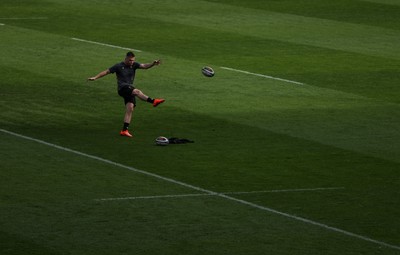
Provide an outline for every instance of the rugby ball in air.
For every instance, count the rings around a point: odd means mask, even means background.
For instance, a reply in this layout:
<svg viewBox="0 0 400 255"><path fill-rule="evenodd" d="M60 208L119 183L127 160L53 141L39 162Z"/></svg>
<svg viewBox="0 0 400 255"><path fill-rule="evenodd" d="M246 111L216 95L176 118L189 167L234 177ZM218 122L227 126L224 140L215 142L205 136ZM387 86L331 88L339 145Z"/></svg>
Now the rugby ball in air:
<svg viewBox="0 0 400 255"><path fill-rule="evenodd" d="M212 68L208 66L204 66L201 71L202 71L202 74L207 77L213 77L215 73L213 69Z"/></svg>
<svg viewBox="0 0 400 255"><path fill-rule="evenodd" d="M169 142L168 138L162 136L158 136L160 137L157 137L155 141L156 145L159 145L164 146L169 144Z"/></svg>

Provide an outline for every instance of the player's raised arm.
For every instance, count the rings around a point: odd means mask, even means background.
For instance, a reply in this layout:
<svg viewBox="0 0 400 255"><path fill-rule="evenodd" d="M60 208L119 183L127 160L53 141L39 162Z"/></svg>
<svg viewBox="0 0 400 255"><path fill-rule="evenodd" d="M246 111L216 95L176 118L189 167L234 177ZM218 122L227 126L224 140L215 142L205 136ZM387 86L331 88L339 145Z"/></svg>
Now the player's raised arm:
<svg viewBox="0 0 400 255"><path fill-rule="evenodd" d="M110 72L110 70L108 69L106 70L105 70L101 72L95 76L94 77L90 77L89 76L88 81L95 81L95 80L105 76L109 74Z"/></svg>
<svg viewBox="0 0 400 255"><path fill-rule="evenodd" d="M148 69L156 65L158 65L162 62L159 60L155 60L151 63L140 64L140 69Z"/></svg>

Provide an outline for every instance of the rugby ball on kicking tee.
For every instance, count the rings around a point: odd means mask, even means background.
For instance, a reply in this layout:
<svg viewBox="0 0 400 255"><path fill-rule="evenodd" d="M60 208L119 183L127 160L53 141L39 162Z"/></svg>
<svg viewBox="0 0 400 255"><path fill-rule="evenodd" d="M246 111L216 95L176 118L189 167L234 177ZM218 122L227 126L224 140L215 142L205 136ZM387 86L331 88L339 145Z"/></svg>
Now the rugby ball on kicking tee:
<svg viewBox="0 0 400 255"><path fill-rule="evenodd" d="M215 73L213 69L212 68L208 66L204 66L201 71L202 71L202 74L207 77L213 77Z"/></svg>
<svg viewBox="0 0 400 255"><path fill-rule="evenodd" d="M157 137L155 141L156 145L159 145L164 146L169 144L169 142L168 138L162 136L158 136L160 137Z"/></svg>

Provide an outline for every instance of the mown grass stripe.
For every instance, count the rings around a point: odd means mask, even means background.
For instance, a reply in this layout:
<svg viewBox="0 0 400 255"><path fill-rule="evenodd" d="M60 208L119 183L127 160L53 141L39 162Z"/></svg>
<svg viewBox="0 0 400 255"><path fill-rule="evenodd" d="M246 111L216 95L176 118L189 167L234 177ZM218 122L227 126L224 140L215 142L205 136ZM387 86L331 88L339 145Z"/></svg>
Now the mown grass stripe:
<svg viewBox="0 0 400 255"><path fill-rule="evenodd" d="M96 156L81 152L61 146L57 145L38 139L30 137L9 131L4 129L0 129L0 133L1 132L17 137L61 150L85 157L118 167L129 170L134 172L139 173L182 186L195 190L203 192L210 195L214 195L224 199L236 202L240 204L244 205L264 211L282 216L311 225L317 226L324 229L369 242L383 246L393 249L400 250L400 246L393 245L364 236L360 235L344 230L314 221L286 213L267 207L259 205L254 203L216 192L192 185L170 178L166 177L142 170L141 170L128 166L106 159Z"/></svg>

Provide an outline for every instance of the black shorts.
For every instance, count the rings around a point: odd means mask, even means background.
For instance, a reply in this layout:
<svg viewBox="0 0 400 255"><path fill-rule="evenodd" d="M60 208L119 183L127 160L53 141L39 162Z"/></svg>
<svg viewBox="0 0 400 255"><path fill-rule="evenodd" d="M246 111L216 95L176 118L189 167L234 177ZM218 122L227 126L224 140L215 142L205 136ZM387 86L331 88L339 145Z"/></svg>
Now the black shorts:
<svg viewBox="0 0 400 255"><path fill-rule="evenodd" d="M122 88L118 90L118 94L122 97L124 98L125 105L129 102L134 104L135 107L136 105L136 98L132 93L132 92L134 88L133 86L130 86L126 85L128 86L123 86Z"/></svg>

